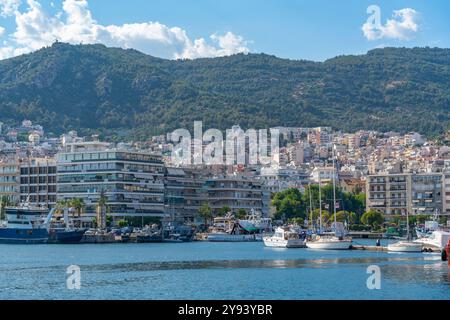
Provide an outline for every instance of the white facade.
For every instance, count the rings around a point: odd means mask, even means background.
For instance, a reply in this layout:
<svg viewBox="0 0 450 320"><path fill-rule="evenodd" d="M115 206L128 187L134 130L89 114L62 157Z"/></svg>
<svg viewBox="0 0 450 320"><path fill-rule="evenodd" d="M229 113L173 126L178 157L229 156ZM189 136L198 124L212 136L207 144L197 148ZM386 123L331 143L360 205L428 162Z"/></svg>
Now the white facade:
<svg viewBox="0 0 450 320"><path fill-rule="evenodd" d="M57 154L58 173L57 177L58 187L58 200L68 200L78 198L83 199L86 206L86 214L95 216L97 205L102 193L107 197L108 215L122 217L137 217L164 217L164 165L160 156L147 153L116 149L109 149L108 144L95 142L69 144L65 147L67 151Z"/></svg>

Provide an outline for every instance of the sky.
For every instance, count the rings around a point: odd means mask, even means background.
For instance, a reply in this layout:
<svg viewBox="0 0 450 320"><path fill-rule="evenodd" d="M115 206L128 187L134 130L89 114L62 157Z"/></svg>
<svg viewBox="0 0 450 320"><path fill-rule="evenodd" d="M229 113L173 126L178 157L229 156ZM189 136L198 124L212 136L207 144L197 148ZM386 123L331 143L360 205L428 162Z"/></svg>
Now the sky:
<svg viewBox="0 0 450 320"><path fill-rule="evenodd" d="M154 56L170 59L189 59L224 56L239 53L266 53L283 58L322 61L342 54L363 54L372 49L386 46L405 47L423 46L450 48L450 1L446 0L284 0L57 0L0 0L0 60L31 52L52 44L56 40L75 44L102 43L108 46L136 49Z"/></svg>

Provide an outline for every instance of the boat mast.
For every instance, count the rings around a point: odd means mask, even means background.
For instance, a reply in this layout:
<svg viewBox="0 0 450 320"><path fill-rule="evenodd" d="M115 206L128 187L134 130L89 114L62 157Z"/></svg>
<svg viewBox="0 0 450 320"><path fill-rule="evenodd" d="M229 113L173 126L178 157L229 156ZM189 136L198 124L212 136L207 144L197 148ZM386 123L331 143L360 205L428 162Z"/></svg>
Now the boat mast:
<svg viewBox="0 0 450 320"><path fill-rule="evenodd" d="M319 201L320 223L320 228L319 233L322 233L322 224L323 226L322 217L322 200L321 183L321 179L320 170L319 173Z"/></svg>
<svg viewBox="0 0 450 320"><path fill-rule="evenodd" d="M310 208L310 216L311 226L311 230L315 229L314 228L313 217L313 203L312 199L311 184L308 185L309 192Z"/></svg>
<svg viewBox="0 0 450 320"><path fill-rule="evenodd" d="M410 239L410 233L409 218L409 212L407 209L407 241L411 240Z"/></svg>
<svg viewBox="0 0 450 320"><path fill-rule="evenodd" d="M336 233L337 223L337 218L336 199L336 175L335 156L335 147L333 144L333 203L334 215L335 231Z"/></svg>

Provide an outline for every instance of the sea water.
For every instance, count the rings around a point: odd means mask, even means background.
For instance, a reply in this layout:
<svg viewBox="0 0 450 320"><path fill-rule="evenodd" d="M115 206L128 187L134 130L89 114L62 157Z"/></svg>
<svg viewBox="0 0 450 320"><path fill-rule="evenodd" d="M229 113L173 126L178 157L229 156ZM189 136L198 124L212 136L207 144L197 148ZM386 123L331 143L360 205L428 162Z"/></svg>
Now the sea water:
<svg viewBox="0 0 450 320"><path fill-rule="evenodd" d="M398 254L363 251L315 251L307 249L281 249L267 248L261 243L220 243L195 242L178 244L34 245L0 245L0 299L130 299L134 300L151 299L166 299L175 300L194 299L207 300L212 299L241 300L245 299L282 300L327 299L408 299L419 300L450 299L450 267L440 259L440 254ZM375 275L369 272L374 265L380 272L378 289L368 285L368 278ZM70 285L69 277L75 276L69 266L79 268L78 280L79 288ZM364 243L375 245L373 240Z"/></svg>

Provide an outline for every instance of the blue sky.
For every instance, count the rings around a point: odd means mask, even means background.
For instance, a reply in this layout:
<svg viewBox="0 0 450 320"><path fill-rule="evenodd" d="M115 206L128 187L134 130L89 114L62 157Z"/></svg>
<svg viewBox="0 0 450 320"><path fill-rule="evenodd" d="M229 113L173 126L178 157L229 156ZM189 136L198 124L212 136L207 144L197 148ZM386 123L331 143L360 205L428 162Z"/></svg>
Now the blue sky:
<svg viewBox="0 0 450 320"><path fill-rule="evenodd" d="M380 46L412 46L450 47L450 1L438 0L344 0L340 1L330 0L283 0L229 0L225 1L201 0L113 0L65 0L76 5L84 2L83 10L88 11L96 25L107 27L113 25L121 27L125 24L134 24L138 28L140 36L124 39L124 29L113 30L106 36L86 36L86 32L92 32L95 27L85 31L76 30L73 25L66 27L55 27L54 31L41 39L37 39L35 34L26 34L28 26L22 27L21 32L15 36L17 25L17 17L13 14L0 16L0 27L4 28L3 35L4 57L36 49L42 44L46 44L52 36L66 42L102 42L114 46L133 47L150 54L167 58L180 57L192 57L225 55L247 50L251 52L263 52L285 58L299 59L322 60L343 54L361 54ZM388 29L386 35L370 41L361 28L370 16L366 11L369 5L378 5L381 11L381 22L384 26L388 19L393 19L393 11L409 8L414 9L414 21L417 25L417 30L408 30L407 37L393 36ZM55 23L52 19L65 20L70 8L61 14L63 1L33 0L42 5L41 11L50 22L41 26L44 30L52 29ZM22 0L19 10L24 24L35 25L31 17L23 17L29 9L26 0ZM155 39L154 32L165 34L171 39L162 46L156 43L167 39ZM180 40L178 35L169 34L174 27L181 29L188 38ZM158 25L158 32L153 25L144 27L139 24L159 22L164 28ZM153 33L149 38L145 35L140 38L142 32ZM195 45L196 39L203 39L205 43ZM34 32L41 33L39 26ZM0 1L21 1L19 0L0 0ZM78 36L71 36L79 31ZM228 33L229 37L223 37Z"/></svg>

